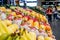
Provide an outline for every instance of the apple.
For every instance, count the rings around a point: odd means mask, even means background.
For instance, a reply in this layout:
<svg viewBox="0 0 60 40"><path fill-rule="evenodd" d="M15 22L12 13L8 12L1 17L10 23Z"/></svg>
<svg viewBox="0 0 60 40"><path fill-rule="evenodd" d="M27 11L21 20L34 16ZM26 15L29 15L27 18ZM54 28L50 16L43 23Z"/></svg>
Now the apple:
<svg viewBox="0 0 60 40"><path fill-rule="evenodd" d="M13 20L14 16L10 14L10 15L7 16L8 21L9 20Z"/></svg>

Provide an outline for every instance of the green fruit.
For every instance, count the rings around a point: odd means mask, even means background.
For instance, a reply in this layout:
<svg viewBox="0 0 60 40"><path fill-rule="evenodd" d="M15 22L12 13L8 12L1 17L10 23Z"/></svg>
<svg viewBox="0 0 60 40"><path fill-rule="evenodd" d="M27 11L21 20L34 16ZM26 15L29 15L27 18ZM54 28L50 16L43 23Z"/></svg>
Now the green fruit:
<svg viewBox="0 0 60 40"><path fill-rule="evenodd" d="M12 37L10 36L6 39L8 40L12 40Z"/></svg>

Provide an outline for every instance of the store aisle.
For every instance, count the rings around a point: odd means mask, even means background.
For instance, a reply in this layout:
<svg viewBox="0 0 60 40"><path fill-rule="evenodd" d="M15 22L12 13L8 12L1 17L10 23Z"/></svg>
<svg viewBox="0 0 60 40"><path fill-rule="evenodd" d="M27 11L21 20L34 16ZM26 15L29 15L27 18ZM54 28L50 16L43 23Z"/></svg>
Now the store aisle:
<svg viewBox="0 0 60 40"><path fill-rule="evenodd" d="M51 25L52 31L53 29L53 33L56 37L56 40L60 40L60 20L56 20L58 21L49 22Z"/></svg>

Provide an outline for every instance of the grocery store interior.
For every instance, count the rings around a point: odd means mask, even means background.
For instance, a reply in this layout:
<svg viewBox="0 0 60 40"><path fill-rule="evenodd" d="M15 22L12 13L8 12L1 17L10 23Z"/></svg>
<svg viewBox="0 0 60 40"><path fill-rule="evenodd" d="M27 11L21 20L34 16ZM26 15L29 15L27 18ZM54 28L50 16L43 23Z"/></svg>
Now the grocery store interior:
<svg viewBox="0 0 60 40"><path fill-rule="evenodd" d="M59 28L60 24L60 0L0 0L0 40L60 40L60 26Z"/></svg>

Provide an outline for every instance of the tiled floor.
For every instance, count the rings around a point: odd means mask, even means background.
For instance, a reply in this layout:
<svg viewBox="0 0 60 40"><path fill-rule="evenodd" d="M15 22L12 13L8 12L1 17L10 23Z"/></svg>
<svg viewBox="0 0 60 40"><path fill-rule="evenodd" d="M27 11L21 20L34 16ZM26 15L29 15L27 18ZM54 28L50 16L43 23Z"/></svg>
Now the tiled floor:
<svg viewBox="0 0 60 40"><path fill-rule="evenodd" d="M55 35L57 40L60 40L60 20L55 21L57 20L50 22L49 22L51 25L52 31L53 29L53 34Z"/></svg>

